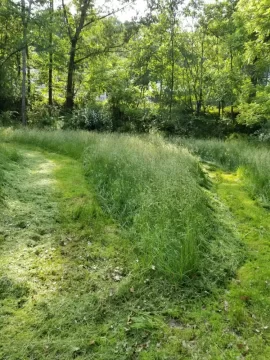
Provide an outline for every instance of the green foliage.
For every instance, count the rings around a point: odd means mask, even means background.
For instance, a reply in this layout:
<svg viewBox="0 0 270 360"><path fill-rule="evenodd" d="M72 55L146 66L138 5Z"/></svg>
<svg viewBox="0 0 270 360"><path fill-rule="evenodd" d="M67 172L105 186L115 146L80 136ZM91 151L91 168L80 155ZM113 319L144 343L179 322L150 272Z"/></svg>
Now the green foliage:
<svg viewBox="0 0 270 360"><path fill-rule="evenodd" d="M64 128L77 129L87 130L108 131L112 130L112 122L111 117L107 109L102 106L94 105L88 105L90 106L74 110L70 117L67 116L64 124Z"/></svg>
<svg viewBox="0 0 270 360"><path fill-rule="evenodd" d="M34 104L36 105L28 112L28 121L30 126L38 128L49 128L54 129L61 125L61 120L62 120L60 107L55 106L51 106L40 103L38 104Z"/></svg>
<svg viewBox="0 0 270 360"><path fill-rule="evenodd" d="M254 98L252 103L240 103L239 108L240 113L237 118L239 123L243 123L249 126L258 123L264 124L266 122L270 120L270 96L269 98L270 92L270 85L263 87L257 87L256 97Z"/></svg>
<svg viewBox="0 0 270 360"><path fill-rule="evenodd" d="M15 111L13 111L7 110L9 111L4 111L0 113L0 126L10 126L14 124L17 116L19 114Z"/></svg>

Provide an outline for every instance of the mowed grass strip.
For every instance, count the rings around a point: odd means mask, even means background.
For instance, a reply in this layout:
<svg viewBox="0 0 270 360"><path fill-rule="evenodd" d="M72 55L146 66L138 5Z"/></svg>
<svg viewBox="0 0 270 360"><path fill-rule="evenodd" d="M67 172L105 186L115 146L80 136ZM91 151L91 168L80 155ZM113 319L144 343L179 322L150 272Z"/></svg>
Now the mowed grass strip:
<svg viewBox="0 0 270 360"><path fill-rule="evenodd" d="M235 171L240 170L242 174L242 178L251 196L259 201L261 205L270 208L270 151L269 144L260 143L255 141L231 140L226 141L215 139L204 139L200 140L196 139L189 139L177 138L172 140L173 142L186 147L193 153L199 156L203 160L213 162L224 170L231 171Z"/></svg>

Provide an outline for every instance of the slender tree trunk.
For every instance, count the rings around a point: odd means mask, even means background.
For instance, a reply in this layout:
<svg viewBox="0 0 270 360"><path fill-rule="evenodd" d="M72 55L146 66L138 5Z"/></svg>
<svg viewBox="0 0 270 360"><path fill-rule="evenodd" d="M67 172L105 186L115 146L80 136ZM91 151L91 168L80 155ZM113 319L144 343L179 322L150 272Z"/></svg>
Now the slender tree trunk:
<svg viewBox="0 0 270 360"><path fill-rule="evenodd" d="M222 119L224 116L224 105L225 105L223 100L221 100L221 111Z"/></svg>
<svg viewBox="0 0 270 360"><path fill-rule="evenodd" d="M27 47L26 43L27 39L26 40L27 34L26 14L25 7L25 0L21 0L22 13L23 31L23 39L22 60L22 91L21 93L22 97L21 110L22 122L25 127L27 125L26 108L26 81L27 61Z"/></svg>
<svg viewBox="0 0 270 360"><path fill-rule="evenodd" d="M16 55L17 65L17 70L18 68L17 73L17 74L20 79L21 75L21 56L19 51Z"/></svg>
<svg viewBox="0 0 270 360"><path fill-rule="evenodd" d="M160 89L159 93L160 103L160 107L163 99L163 79L161 79L160 82Z"/></svg>
<svg viewBox="0 0 270 360"><path fill-rule="evenodd" d="M230 64L231 74L231 78L232 80L233 70L233 53L231 49L230 58ZM231 119L234 120L234 113L233 98L231 101ZM231 83L231 88L233 91L233 83Z"/></svg>
<svg viewBox="0 0 270 360"><path fill-rule="evenodd" d="M203 102L203 71L204 53L204 37L202 40L201 49L201 53L200 70L200 77L199 94L199 98L197 102L197 114L198 116L201 112L201 110Z"/></svg>
<svg viewBox="0 0 270 360"><path fill-rule="evenodd" d="M29 50L28 46L26 46L26 50L27 64L27 99L31 98L30 97L31 91L31 69L29 63Z"/></svg>
<svg viewBox="0 0 270 360"><path fill-rule="evenodd" d="M53 0L50 0L50 25L49 44L49 48L50 46L49 53L49 63L48 80L49 84L48 85L48 100L49 110L51 114L51 108L53 104L53 83L52 85L53 77L53 36L52 32L53 16L54 7Z"/></svg>
<svg viewBox="0 0 270 360"><path fill-rule="evenodd" d="M220 74L220 69L219 54L219 38L218 36L216 37L217 41L217 66L218 78ZM219 100L218 105L218 109L219 119L221 119L221 108L222 100Z"/></svg>
<svg viewBox="0 0 270 360"><path fill-rule="evenodd" d="M68 67L68 75L66 93L66 101L65 105L66 109L71 110L73 109L74 103L74 94L73 77L75 69L75 58L77 41L74 39L72 39L71 49L70 51Z"/></svg>
<svg viewBox="0 0 270 360"><path fill-rule="evenodd" d="M174 97L174 82L175 62L175 27L176 17L173 7L171 10L172 12L171 17L172 15L171 30L171 36L170 40L171 42L171 83L169 108L170 120L172 120L172 108Z"/></svg>
<svg viewBox="0 0 270 360"><path fill-rule="evenodd" d="M26 13L26 7L25 0L21 0L21 14L23 30L23 38L22 61L22 90L21 94L22 98L21 109L22 122L25 127L27 124L27 92L29 92L31 87L30 84L31 81L30 76L30 68L27 67L27 60L28 56L27 54L28 50L27 37L27 32L28 22L30 18L31 12L32 0L28 0L28 10ZM28 72L28 91L27 88L27 70Z"/></svg>

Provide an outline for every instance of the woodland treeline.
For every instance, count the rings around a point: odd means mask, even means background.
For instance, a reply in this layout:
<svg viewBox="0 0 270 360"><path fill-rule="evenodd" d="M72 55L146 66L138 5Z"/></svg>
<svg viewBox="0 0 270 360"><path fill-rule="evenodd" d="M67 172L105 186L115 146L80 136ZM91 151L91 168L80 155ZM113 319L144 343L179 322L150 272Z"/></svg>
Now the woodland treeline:
<svg viewBox="0 0 270 360"><path fill-rule="evenodd" d="M148 0L146 15L122 23L116 16L129 3L121 2L114 6L106 2L106 8L99 8L93 0L60 0L56 4L54 0L1 0L0 15L0 117L2 125L22 123L26 125L101 130L147 132L153 128L176 134L207 135L226 135L233 132L258 133L266 137L270 119L270 0L228 0L211 3L195 0L189 2L178 0ZM101 94L107 95L101 101Z"/></svg>

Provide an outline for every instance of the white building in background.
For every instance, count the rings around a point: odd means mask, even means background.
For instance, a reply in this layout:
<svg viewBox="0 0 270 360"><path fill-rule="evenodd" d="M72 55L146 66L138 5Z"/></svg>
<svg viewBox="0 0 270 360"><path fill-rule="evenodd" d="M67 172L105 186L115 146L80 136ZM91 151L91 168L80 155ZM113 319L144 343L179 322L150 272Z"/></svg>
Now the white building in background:
<svg viewBox="0 0 270 360"><path fill-rule="evenodd" d="M104 93L96 97L97 102L98 101L101 101L102 102L107 100L108 98L108 96L106 92L104 92Z"/></svg>

